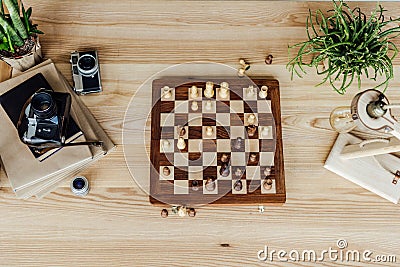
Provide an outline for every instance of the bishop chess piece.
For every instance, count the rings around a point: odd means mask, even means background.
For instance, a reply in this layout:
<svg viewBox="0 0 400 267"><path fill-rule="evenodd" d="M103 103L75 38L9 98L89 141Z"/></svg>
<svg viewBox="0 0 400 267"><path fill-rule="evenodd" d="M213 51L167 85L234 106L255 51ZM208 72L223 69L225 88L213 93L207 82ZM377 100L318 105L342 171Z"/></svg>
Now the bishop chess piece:
<svg viewBox="0 0 400 267"><path fill-rule="evenodd" d="M262 98L266 98L268 95L268 88L267 86L263 86L260 88L259 97Z"/></svg>
<svg viewBox="0 0 400 267"><path fill-rule="evenodd" d="M230 169L228 164L224 163L221 166L221 167L219 172L222 177L226 177L229 176L230 173Z"/></svg>
<svg viewBox="0 0 400 267"><path fill-rule="evenodd" d="M206 83L206 87L204 91L204 96L207 98L212 98L214 95L213 84L214 86L213 82L209 81Z"/></svg>
<svg viewBox="0 0 400 267"><path fill-rule="evenodd" d="M177 142L177 148L180 150L184 150L186 147L186 143L183 137L179 137L178 141Z"/></svg>
<svg viewBox="0 0 400 267"><path fill-rule="evenodd" d="M256 130L257 132L257 127L254 125L249 125L247 128L247 133L249 137L251 137L255 136Z"/></svg>
<svg viewBox="0 0 400 267"><path fill-rule="evenodd" d="M242 148L243 144L243 138L239 137L238 136L235 140L234 144L234 148L237 150L240 150Z"/></svg>
<svg viewBox="0 0 400 267"><path fill-rule="evenodd" d="M220 84L219 95L222 98L226 98L228 97L229 89L229 84L227 82L223 82Z"/></svg>
<svg viewBox="0 0 400 267"><path fill-rule="evenodd" d="M199 97L199 91L196 85L195 87L194 84L190 89L190 94L191 98L195 98Z"/></svg>
<svg viewBox="0 0 400 267"><path fill-rule="evenodd" d="M208 177L205 183L205 189L208 191L214 191L216 187L215 181L212 178Z"/></svg>

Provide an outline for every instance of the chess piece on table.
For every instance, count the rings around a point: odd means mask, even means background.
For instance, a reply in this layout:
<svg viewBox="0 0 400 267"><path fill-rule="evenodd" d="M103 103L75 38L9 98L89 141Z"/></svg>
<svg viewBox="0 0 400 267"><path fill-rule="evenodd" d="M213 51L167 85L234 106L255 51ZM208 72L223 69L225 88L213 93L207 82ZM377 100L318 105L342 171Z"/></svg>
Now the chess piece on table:
<svg viewBox="0 0 400 267"><path fill-rule="evenodd" d="M267 177L271 175L271 169L272 168L269 167L265 168L264 173L265 176Z"/></svg>
<svg viewBox="0 0 400 267"><path fill-rule="evenodd" d="M205 110L210 111L212 110L212 101L211 100L207 100L205 104Z"/></svg>
<svg viewBox="0 0 400 267"><path fill-rule="evenodd" d="M196 98L199 97L199 94L197 86L195 86L193 85L190 89L190 95L192 98Z"/></svg>
<svg viewBox="0 0 400 267"><path fill-rule="evenodd" d="M247 133L249 137L253 137L255 135L257 128L255 125L249 125L247 128Z"/></svg>
<svg viewBox="0 0 400 267"><path fill-rule="evenodd" d="M272 179L268 178L266 178L263 183L263 186L265 190L270 190L272 189L272 185L273 183Z"/></svg>
<svg viewBox="0 0 400 267"><path fill-rule="evenodd" d="M163 149L165 150L169 149L171 145L169 140L164 139L162 142Z"/></svg>
<svg viewBox="0 0 400 267"><path fill-rule="evenodd" d="M222 154L221 157L221 162L227 163L229 160L229 158L227 154Z"/></svg>
<svg viewBox="0 0 400 267"><path fill-rule="evenodd" d="M162 209L161 213L161 217L163 218L167 218L168 216L168 210L166 209Z"/></svg>
<svg viewBox="0 0 400 267"><path fill-rule="evenodd" d="M249 159L250 162L254 162L253 163L257 161L257 155L253 153L251 153Z"/></svg>
<svg viewBox="0 0 400 267"><path fill-rule="evenodd" d="M196 212L194 208L190 208L188 211L188 216L191 217L195 217L196 216Z"/></svg>
<svg viewBox="0 0 400 267"><path fill-rule="evenodd" d="M267 86L263 86L260 88L259 97L262 98L266 98L268 95L268 88Z"/></svg>
<svg viewBox="0 0 400 267"><path fill-rule="evenodd" d="M192 101L191 108L193 111L197 111L199 107L198 106L198 102L196 101Z"/></svg>
<svg viewBox="0 0 400 267"><path fill-rule="evenodd" d="M192 183L192 190L194 191L198 191L199 189L199 184L198 180L193 180Z"/></svg>
<svg viewBox="0 0 400 267"><path fill-rule="evenodd" d="M239 137L238 136L235 140L234 144L234 148L238 150L242 148L243 142L243 138Z"/></svg>
<svg viewBox="0 0 400 267"><path fill-rule="evenodd" d="M229 93L229 84L227 82L223 82L220 84L219 95L222 98L227 98Z"/></svg>
<svg viewBox="0 0 400 267"><path fill-rule="evenodd" d="M247 97L251 97L255 95L255 89L251 84L246 90Z"/></svg>
<svg viewBox="0 0 400 267"><path fill-rule="evenodd" d="M213 82L209 81L206 83L206 87L204 91L204 96L208 98L212 98L214 95L213 84L214 86Z"/></svg>
<svg viewBox="0 0 400 267"><path fill-rule="evenodd" d="M163 168L163 172L164 176L169 176L171 173L170 169L168 169L170 168L166 166Z"/></svg>
<svg viewBox="0 0 400 267"><path fill-rule="evenodd" d="M266 126L262 127L261 134L263 137L267 137L269 135L269 131L268 127L264 127Z"/></svg>
<svg viewBox="0 0 400 267"><path fill-rule="evenodd" d="M237 168L235 172L235 176L237 177L241 177L243 174L243 173L242 169L238 168Z"/></svg>
<svg viewBox="0 0 400 267"><path fill-rule="evenodd" d="M237 180L234 185L234 190L239 191L241 191L243 189L243 185L241 180Z"/></svg>
<svg viewBox="0 0 400 267"><path fill-rule="evenodd" d="M178 208L178 216L183 217L185 217L187 213L187 211L186 207L182 206Z"/></svg>
<svg viewBox="0 0 400 267"><path fill-rule="evenodd" d="M170 87L166 86L165 86L161 89L163 90L163 94L162 94L165 99L168 99L172 97L172 91L171 93L172 89Z"/></svg>
<svg viewBox="0 0 400 267"><path fill-rule="evenodd" d="M205 183L205 189L208 191L214 191L216 187L215 181L212 178L208 177Z"/></svg>
<svg viewBox="0 0 400 267"><path fill-rule="evenodd" d="M243 77L245 75L245 71L247 71L250 67L250 66L244 59L240 59L239 62L239 63L241 66L238 71L238 75L239 77Z"/></svg>
<svg viewBox="0 0 400 267"><path fill-rule="evenodd" d="M219 171L221 176L224 177L225 177L229 176L230 172L230 169L228 164L224 163L221 166L220 171Z"/></svg>
<svg viewBox="0 0 400 267"><path fill-rule="evenodd" d="M247 120L247 121L249 125L253 125L255 124L255 120L256 118L254 114L249 114Z"/></svg>
<svg viewBox="0 0 400 267"><path fill-rule="evenodd" d="M186 147L186 143L183 137L179 137L178 141L177 142L177 148L180 150L184 150Z"/></svg>
<svg viewBox="0 0 400 267"><path fill-rule="evenodd" d="M207 126L206 129L206 135L208 136L212 136L213 134L213 128L211 126Z"/></svg>

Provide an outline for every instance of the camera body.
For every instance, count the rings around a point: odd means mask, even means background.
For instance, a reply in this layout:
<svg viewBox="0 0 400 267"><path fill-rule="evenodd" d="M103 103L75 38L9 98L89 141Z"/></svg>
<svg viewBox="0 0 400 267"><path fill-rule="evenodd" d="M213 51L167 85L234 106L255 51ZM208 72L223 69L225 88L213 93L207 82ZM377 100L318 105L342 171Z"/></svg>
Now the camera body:
<svg viewBox="0 0 400 267"><path fill-rule="evenodd" d="M63 93L55 92L49 89L40 88L35 94L34 93L27 103L23 116L24 117L21 121L18 129L21 139L25 144L33 146L39 146L45 143L50 143L61 144L65 142L65 134L68 123L71 104L71 95L67 93Z"/></svg>
<svg viewBox="0 0 400 267"><path fill-rule="evenodd" d="M74 91L78 94L83 95L85 94L101 92L102 90L100 74L99 64L97 51L78 52L76 51L71 53L71 57L70 61L72 65L72 73L74 85Z"/></svg>

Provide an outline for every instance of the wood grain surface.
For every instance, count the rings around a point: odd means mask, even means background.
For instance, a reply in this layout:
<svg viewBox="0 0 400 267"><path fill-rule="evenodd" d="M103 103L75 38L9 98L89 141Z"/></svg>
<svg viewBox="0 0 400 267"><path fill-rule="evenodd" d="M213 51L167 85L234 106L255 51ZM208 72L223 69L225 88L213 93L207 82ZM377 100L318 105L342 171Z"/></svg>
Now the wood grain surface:
<svg viewBox="0 0 400 267"><path fill-rule="evenodd" d="M257 259L257 252L267 246L274 250L310 249L321 251L330 247L335 248L337 239L347 239L349 250L372 250L374 255L383 254L395 255L400 262L399 207L324 169L323 164L337 135L330 128L328 118L331 111L338 106L347 106L358 90L354 85L344 97L336 94L326 85L314 87L321 79L312 71L304 78L291 81L285 65L288 60L287 45L302 41L306 37L305 22L309 8L331 9L331 2L207 1L108 1L102 0L66 1L26 0L24 6L33 6L33 20L45 34L41 39L44 55L53 60L64 75L71 81L69 53L75 50L95 48L99 51L104 93L81 97L118 147L115 151L82 173L90 179L91 191L86 198L74 197L69 189L68 182L44 199L17 200L11 190L3 169L0 175L0 230L0 266L311 266L310 262L262 262ZM173 64L204 60L227 64L235 68L239 67L239 58L246 58L251 65L248 75L278 79L280 84L287 201L282 207L265 207L265 213L259 214L257 206L235 207L205 207L198 209L196 218L172 216L162 220L159 208L151 206L146 195L133 180L125 162L122 141L122 126L127 106L140 85L153 74ZM395 61L395 78L387 92L388 98L395 102L400 102L399 77L400 56ZM353 266L396 266L390 263L343 262L326 260L312 265L337 266L345 264ZM388 17L400 15L400 3L384 2ZM354 3L350 6L358 5L371 11L375 6L374 2ZM272 65L265 65L264 60L269 53L274 56ZM369 88L374 84L367 81L363 84L363 90ZM136 120L135 114L128 114L127 120ZM1 73L8 73L8 69L1 64Z"/></svg>

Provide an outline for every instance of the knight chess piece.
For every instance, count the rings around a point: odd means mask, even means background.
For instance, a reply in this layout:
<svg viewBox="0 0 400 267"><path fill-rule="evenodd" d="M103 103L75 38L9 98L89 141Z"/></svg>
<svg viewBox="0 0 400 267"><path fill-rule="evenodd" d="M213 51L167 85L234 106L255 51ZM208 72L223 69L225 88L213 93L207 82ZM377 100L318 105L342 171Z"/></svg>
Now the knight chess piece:
<svg viewBox="0 0 400 267"><path fill-rule="evenodd" d="M169 176L171 173L170 169L168 169L170 168L166 166L163 168L163 172L164 176Z"/></svg>
<svg viewBox="0 0 400 267"><path fill-rule="evenodd" d="M193 85L190 89L190 95L192 98L196 98L199 97L199 92L198 87Z"/></svg>
<svg viewBox="0 0 400 267"><path fill-rule="evenodd" d="M205 104L205 110L210 111L212 110L212 101L211 100L207 100Z"/></svg>
<svg viewBox="0 0 400 267"><path fill-rule="evenodd" d="M234 185L234 190L239 191L241 191L243 188L243 184L241 180L237 180Z"/></svg>
<svg viewBox="0 0 400 267"><path fill-rule="evenodd" d="M263 186L265 190L270 190L272 189L272 185L273 183L272 179L268 178L266 178L263 183Z"/></svg>
<svg viewBox="0 0 400 267"><path fill-rule="evenodd" d="M227 82L223 82L220 84L219 95L222 98L226 98L228 97L229 89L229 84Z"/></svg>
<svg viewBox="0 0 400 267"><path fill-rule="evenodd" d="M255 89L251 84L246 90L247 97L251 97L255 95Z"/></svg>
<svg viewBox="0 0 400 267"><path fill-rule="evenodd" d="M249 159L250 162L254 162L253 163L257 161L257 155L253 153L251 153Z"/></svg>
<svg viewBox="0 0 400 267"><path fill-rule="evenodd" d="M264 174L266 177L267 177L271 175L271 168L267 167L266 169L265 167Z"/></svg>
<svg viewBox="0 0 400 267"><path fill-rule="evenodd" d="M254 114L249 114L247 118L247 121L249 125L254 125L255 123L256 118Z"/></svg>
<svg viewBox="0 0 400 267"><path fill-rule="evenodd" d="M243 138L239 137L238 136L235 140L234 144L234 148L237 150L241 149L243 144Z"/></svg>
<svg viewBox="0 0 400 267"><path fill-rule="evenodd" d="M208 136L212 136L214 131L213 132L213 128L211 126L207 126L206 129L206 135Z"/></svg>
<svg viewBox="0 0 400 267"><path fill-rule="evenodd" d="M163 94L162 94L165 99L170 99L172 96L172 89L170 87L166 86L165 86L161 89L163 90Z"/></svg>
<svg viewBox="0 0 400 267"><path fill-rule="evenodd" d="M222 177L226 177L229 176L230 173L230 169L228 164L224 163L221 166L221 167L219 172Z"/></svg>
<svg viewBox="0 0 400 267"><path fill-rule="evenodd" d="M222 154L221 157L221 162L227 163L229 160L229 156L226 154Z"/></svg>
<svg viewBox="0 0 400 267"><path fill-rule="evenodd" d="M268 88L267 86L263 86L260 88L259 97L262 98L266 98L268 95Z"/></svg>
<svg viewBox="0 0 400 267"><path fill-rule="evenodd" d="M206 83L206 87L204 91L204 96L207 98L212 98L214 95L213 84L214 86L213 82L209 81L207 82Z"/></svg>
<svg viewBox="0 0 400 267"><path fill-rule="evenodd" d="M255 135L257 128L255 125L249 125L247 128L247 133L249 137L251 137L255 136Z"/></svg>
<svg viewBox="0 0 400 267"><path fill-rule="evenodd" d="M205 183L205 189L208 191L214 191L216 187L215 181L212 178L208 177Z"/></svg>
<svg viewBox="0 0 400 267"><path fill-rule="evenodd" d="M192 101L191 108L193 111L197 111L199 107L198 104L198 102L196 101Z"/></svg>
<svg viewBox="0 0 400 267"><path fill-rule="evenodd" d="M180 150L184 150L186 147L186 143L183 137L179 137L178 141L177 142L177 148Z"/></svg>
<svg viewBox="0 0 400 267"><path fill-rule="evenodd" d="M192 183L192 190L194 191L198 191L199 189L199 184L198 180L193 180Z"/></svg>

